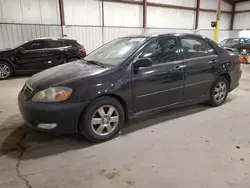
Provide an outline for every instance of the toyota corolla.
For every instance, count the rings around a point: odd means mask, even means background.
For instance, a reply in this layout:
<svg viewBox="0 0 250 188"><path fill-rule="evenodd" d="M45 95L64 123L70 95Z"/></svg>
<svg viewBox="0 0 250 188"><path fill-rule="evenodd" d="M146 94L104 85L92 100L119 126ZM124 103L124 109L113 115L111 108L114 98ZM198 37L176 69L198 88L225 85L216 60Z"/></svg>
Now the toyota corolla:
<svg viewBox="0 0 250 188"><path fill-rule="evenodd" d="M238 56L230 54L209 39L198 35L188 34L163 34L165 35L141 36L125 37L116 39L99 48L83 59L46 70L31 77L20 92L18 97L19 109L27 125L39 130L55 133L64 134L81 132L87 139L96 142L105 141L115 136L122 128L126 119L134 115L141 113L163 109L167 109L204 102L207 102L213 106L221 106L227 98L228 93L238 86L241 75L240 65Z"/></svg>

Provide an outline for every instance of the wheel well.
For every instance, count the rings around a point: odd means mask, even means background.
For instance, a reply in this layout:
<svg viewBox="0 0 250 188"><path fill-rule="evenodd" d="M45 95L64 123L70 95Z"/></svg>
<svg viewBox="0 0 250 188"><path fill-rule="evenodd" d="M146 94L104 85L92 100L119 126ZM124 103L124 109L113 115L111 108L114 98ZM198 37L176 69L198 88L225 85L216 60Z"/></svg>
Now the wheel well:
<svg viewBox="0 0 250 188"><path fill-rule="evenodd" d="M229 74L225 73L221 74L220 76L224 77L228 80L229 84L230 87L231 82L231 78Z"/></svg>
<svg viewBox="0 0 250 188"><path fill-rule="evenodd" d="M13 73L14 74L15 74L15 70L13 66L9 61L4 59L0 59L0 62L4 62L10 65L12 69Z"/></svg>
<svg viewBox="0 0 250 188"><path fill-rule="evenodd" d="M116 99L122 106L124 110L125 115L125 119L127 122L128 118L128 114L127 105L124 99L121 97L115 94L104 94L102 95L97 97L97 98L105 96L108 96Z"/></svg>
<svg viewBox="0 0 250 188"><path fill-rule="evenodd" d="M92 101L93 101L98 98L105 96L108 96L116 99L122 106L124 110L125 117L125 121L128 121L128 114L127 105L124 99L119 96L115 94L104 94L102 95L101 95L91 100L91 102L90 101L89 103L83 110L81 113L79 121L84 114L85 112L86 114L86 110ZM78 123L78 132L79 130L79 122Z"/></svg>
<svg viewBox="0 0 250 188"><path fill-rule="evenodd" d="M65 60L68 61L72 59L80 59L80 58L76 56L72 56L70 57L69 57Z"/></svg>

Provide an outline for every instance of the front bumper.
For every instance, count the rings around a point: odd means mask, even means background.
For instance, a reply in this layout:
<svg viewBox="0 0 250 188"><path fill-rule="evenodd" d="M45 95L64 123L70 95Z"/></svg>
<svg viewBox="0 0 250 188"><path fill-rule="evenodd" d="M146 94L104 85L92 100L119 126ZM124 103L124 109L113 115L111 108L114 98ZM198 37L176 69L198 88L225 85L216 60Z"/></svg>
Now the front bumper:
<svg viewBox="0 0 250 188"><path fill-rule="evenodd" d="M18 104L19 110L26 124L35 129L38 130L49 132L57 134L67 134L76 133L78 130L78 125L79 119L83 110L86 105L86 103L68 103L64 102L60 103L44 103L32 102L34 101L24 99L22 92L20 92L18 96ZM43 129L38 127L39 124L57 124L56 128L50 129Z"/></svg>

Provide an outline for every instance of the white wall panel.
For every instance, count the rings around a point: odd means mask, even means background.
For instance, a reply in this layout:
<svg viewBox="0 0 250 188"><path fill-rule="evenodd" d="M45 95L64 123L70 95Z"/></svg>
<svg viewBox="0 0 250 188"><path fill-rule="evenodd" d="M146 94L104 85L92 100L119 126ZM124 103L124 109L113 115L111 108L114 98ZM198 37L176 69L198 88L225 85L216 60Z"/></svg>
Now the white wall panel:
<svg viewBox="0 0 250 188"><path fill-rule="evenodd" d="M59 1L57 0L40 0L41 22L43 24L60 24L60 18Z"/></svg>
<svg viewBox="0 0 250 188"><path fill-rule="evenodd" d="M104 41L105 43L110 41L116 38L132 35L139 35L143 34L143 29L141 28L125 28L109 27L105 27L104 30Z"/></svg>
<svg viewBox="0 0 250 188"><path fill-rule="evenodd" d="M41 24L60 24L59 5L58 0L0 0L0 11L1 15L0 18L0 22L9 23L20 23Z"/></svg>
<svg viewBox="0 0 250 188"><path fill-rule="evenodd" d="M34 25L14 24L0 24L0 49L10 48L29 40L40 37L60 37L62 36L61 32L61 28L60 26L40 25Z"/></svg>
<svg viewBox="0 0 250 188"><path fill-rule="evenodd" d="M216 19L216 13L206 12L200 12L199 25L199 29L212 29L211 25L211 21L215 21ZM223 13L221 14L220 29L230 29L230 25L231 15L226 13Z"/></svg>
<svg viewBox="0 0 250 188"><path fill-rule="evenodd" d="M209 38L213 40L214 38L214 30L199 30L198 33L199 34ZM219 34L219 41L221 41L227 38L231 37L231 31L220 31Z"/></svg>
<svg viewBox="0 0 250 188"><path fill-rule="evenodd" d="M84 27L78 26L80 27L72 26L65 26L63 30L64 30L64 35L67 35L68 38L76 39L80 44L84 45L87 51L87 53L89 53L95 49L102 45L103 41L102 34L102 28L100 27Z"/></svg>
<svg viewBox="0 0 250 188"><path fill-rule="evenodd" d="M218 2L218 0L201 0L200 5L201 8L208 9L212 9L217 10ZM221 9L227 11L232 11L232 5L231 5L228 3L224 1L222 1L222 5Z"/></svg>
<svg viewBox="0 0 250 188"><path fill-rule="evenodd" d="M105 26L117 26L138 27L142 27L142 6L140 5L128 4L118 3L108 2L104 2L104 22Z"/></svg>
<svg viewBox="0 0 250 188"><path fill-rule="evenodd" d="M95 0L64 0L64 1L65 21L66 25L84 25L101 26L102 22L102 21L101 14L102 16L101 9L101 1Z"/></svg>
<svg viewBox="0 0 250 188"><path fill-rule="evenodd" d="M234 23L234 29L249 29L250 27L250 13L248 12L244 13L237 13L235 14Z"/></svg>
<svg viewBox="0 0 250 188"><path fill-rule="evenodd" d="M2 20L0 20L2 22L23 22L23 17L22 13L20 0L11 0L13 1L7 0L0 0L1 2L1 7L0 7L2 14Z"/></svg>
<svg viewBox="0 0 250 188"><path fill-rule="evenodd" d="M182 6L195 7L196 5L196 0L148 0L148 2L159 3L165 4L178 5Z"/></svg>
<svg viewBox="0 0 250 188"><path fill-rule="evenodd" d="M250 10L250 2L240 2L236 3L235 11L236 10L237 11L246 10Z"/></svg>
<svg viewBox="0 0 250 188"><path fill-rule="evenodd" d="M148 27L168 28L185 28L192 29L194 26L194 22L195 12L191 10L184 10L168 8L164 8L154 7L148 6L148 13L147 15Z"/></svg>
<svg viewBox="0 0 250 188"><path fill-rule="evenodd" d="M22 0L21 2L21 6L23 22L28 23L41 23L41 13L40 4L40 0Z"/></svg>

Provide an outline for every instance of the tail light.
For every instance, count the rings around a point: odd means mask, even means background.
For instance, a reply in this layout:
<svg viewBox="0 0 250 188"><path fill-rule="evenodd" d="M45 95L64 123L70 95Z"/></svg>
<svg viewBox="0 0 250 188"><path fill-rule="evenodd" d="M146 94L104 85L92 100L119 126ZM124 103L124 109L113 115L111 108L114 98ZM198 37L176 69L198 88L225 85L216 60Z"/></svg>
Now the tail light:
<svg viewBox="0 0 250 188"><path fill-rule="evenodd" d="M244 64L248 64L249 62L249 56L247 55L240 55L239 58L239 62Z"/></svg>
<svg viewBox="0 0 250 188"><path fill-rule="evenodd" d="M83 46L81 49L81 53L85 55L86 55L86 50Z"/></svg>

